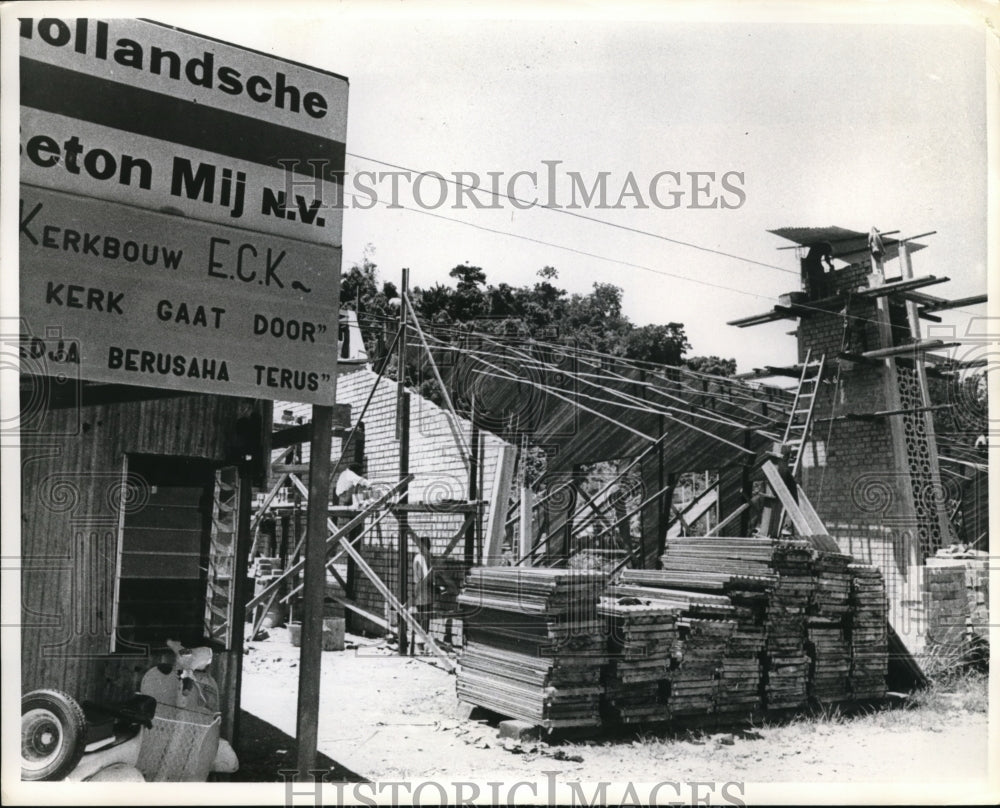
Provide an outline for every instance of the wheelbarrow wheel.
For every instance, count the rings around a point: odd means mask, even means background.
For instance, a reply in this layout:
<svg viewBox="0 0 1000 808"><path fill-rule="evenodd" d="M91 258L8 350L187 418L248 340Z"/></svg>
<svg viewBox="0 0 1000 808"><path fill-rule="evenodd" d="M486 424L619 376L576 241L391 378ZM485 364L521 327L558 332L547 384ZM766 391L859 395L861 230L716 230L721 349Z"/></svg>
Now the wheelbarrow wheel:
<svg viewBox="0 0 1000 808"><path fill-rule="evenodd" d="M86 732L86 720L83 710L76 700L67 693L56 690L35 690L22 696L21 705L22 709L21 728L22 739L21 754L22 779L29 781L56 780L65 777L77 766L84 752Z"/></svg>

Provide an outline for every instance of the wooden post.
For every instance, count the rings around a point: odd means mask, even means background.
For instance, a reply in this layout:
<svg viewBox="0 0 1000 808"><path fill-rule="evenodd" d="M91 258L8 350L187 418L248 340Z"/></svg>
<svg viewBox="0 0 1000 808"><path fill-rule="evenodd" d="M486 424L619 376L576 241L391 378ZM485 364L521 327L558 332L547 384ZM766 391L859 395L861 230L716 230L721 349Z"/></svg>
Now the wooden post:
<svg viewBox="0 0 1000 808"><path fill-rule="evenodd" d="M751 521L751 505L753 498L753 473L752 464L744 463L741 468L741 478L743 502L746 506L741 517L741 529L739 535L750 536L753 528ZM744 447L751 450L753 443L753 432L749 429L744 429Z"/></svg>
<svg viewBox="0 0 1000 808"><path fill-rule="evenodd" d="M409 394L405 387L407 335L406 330L407 313L405 301L401 299L400 306L400 324L397 363L397 439L399 443L399 480L403 480L409 475L410 421L410 403ZM398 535L397 548L397 598L399 602L406 603L408 599L408 573L409 569L408 548L408 514L404 509L397 512ZM401 657L407 655L407 626L401 615L398 624L398 652ZM402 268L401 293L403 299L408 294L409 268ZM408 504L408 485L401 490L399 504Z"/></svg>
<svg viewBox="0 0 1000 808"><path fill-rule="evenodd" d="M526 566L531 566L532 560L529 556L533 545L533 525L532 521L533 507L533 490L527 485L523 485L521 489L521 495L519 507L519 557L525 560Z"/></svg>
<svg viewBox="0 0 1000 808"><path fill-rule="evenodd" d="M486 535L486 544L484 551L483 564L487 566L495 566L500 563L502 546L505 536L505 520L513 479L515 451L512 446L505 444L499 447L492 491L489 506L489 522Z"/></svg>
<svg viewBox="0 0 1000 808"><path fill-rule="evenodd" d="M519 543L518 556L527 566L531 566L531 560L529 556L534 542L532 518L533 510L533 491L528 482L527 475L528 445L526 436L522 436L518 469L518 479L520 491L520 499L518 511L519 523Z"/></svg>
<svg viewBox="0 0 1000 808"><path fill-rule="evenodd" d="M479 454L480 434L476 422L475 403L474 396L471 401L471 429L469 455L468 498L471 503L479 499ZM465 540L464 557L466 569L470 568L476 563L477 549L476 544L478 517L467 528Z"/></svg>
<svg viewBox="0 0 1000 808"><path fill-rule="evenodd" d="M315 767L318 733L318 721L322 651L323 606L326 575L326 550L331 442L333 423L333 407L316 405L312 409L312 436L310 446L309 492L305 551L302 629L300 654L297 722L296 729L298 778L304 781Z"/></svg>
<svg viewBox="0 0 1000 808"><path fill-rule="evenodd" d="M677 482L677 476L672 472L668 475L665 468L664 453L662 449L657 452L658 470L658 486L661 491L668 482L670 487L669 496L660 499L656 513L656 534L652 545L656 547L657 559L665 550L665 542L667 529L673 501L673 495ZM661 415L658 419L658 432L661 437L666 431L666 419ZM643 537L642 554L643 552L641 568L647 568L647 562L645 537Z"/></svg>

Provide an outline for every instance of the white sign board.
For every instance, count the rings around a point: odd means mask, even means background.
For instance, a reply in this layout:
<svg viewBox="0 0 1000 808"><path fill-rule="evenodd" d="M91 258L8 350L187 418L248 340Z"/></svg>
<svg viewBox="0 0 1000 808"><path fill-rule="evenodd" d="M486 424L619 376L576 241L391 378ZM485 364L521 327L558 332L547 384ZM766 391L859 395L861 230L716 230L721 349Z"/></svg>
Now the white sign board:
<svg viewBox="0 0 1000 808"><path fill-rule="evenodd" d="M46 19L20 19L21 123L22 181L156 210L178 210L187 216L338 246L341 238L341 197L348 86L345 78L162 25L138 20Z"/></svg>
<svg viewBox="0 0 1000 808"><path fill-rule="evenodd" d="M82 379L333 405L342 212L341 199L348 86L343 77L144 20L20 19L21 121L21 317L35 338L54 327L79 344L77 372Z"/></svg>
<svg viewBox="0 0 1000 808"><path fill-rule="evenodd" d="M338 352L338 248L291 240L22 185L20 211L20 298L22 317L32 332L22 348L26 361L39 360L53 373L64 363L67 375L97 381L333 405L335 363Z"/></svg>

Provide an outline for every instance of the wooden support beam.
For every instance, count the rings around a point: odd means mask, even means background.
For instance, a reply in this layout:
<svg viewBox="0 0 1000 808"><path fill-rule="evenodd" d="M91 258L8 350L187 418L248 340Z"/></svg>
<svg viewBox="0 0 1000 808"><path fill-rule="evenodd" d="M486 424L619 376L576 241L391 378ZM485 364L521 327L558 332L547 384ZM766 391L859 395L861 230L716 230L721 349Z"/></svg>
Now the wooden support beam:
<svg viewBox="0 0 1000 808"><path fill-rule="evenodd" d="M332 520L327 520L328 529L332 528L334 532L326 541L328 548L355 527L359 525L370 515L382 508L403 487L413 479L412 475L408 475L343 526L339 528L333 525ZM260 593L249 601L246 608L249 610L266 598L270 593L278 588L285 579L302 569L304 562L300 560L289 567ZM301 481L291 478L300 485Z"/></svg>
<svg viewBox="0 0 1000 808"><path fill-rule="evenodd" d="M355 548L342 538L340 542L345 551L353 558L359 570L366 575L387 602L397 613L401 621L405 622L412 632L423 640L426 646L432 650L443 663L449 672L454 672L456 668L455 664L451 659L422 628L412 615L375 572L371 568Z"/></svg>
<svg viewBox="0 0 1000 808"><path fill-rule="evenodd" d="M252 642L261 630L263 622L268 612L273 605L278 595L278 591L274 591L270 595L267 601L254 621L250 638Z"/></svg>
<svg viewBox="0 0 1000 808"><path fill-rule="evenodd" d="M714 527L706 533L706 536L713 536L717 535L719 531L723 529L731 523L749 508L749 503L743 503Z"/></svg>
<svg viewBox="0 0 1000 808"><path fill-rule="evenodd" d="M763 463L762 469L770 485L799 536L808 536L813 534L813 527L799 508L797 502L782 478L777 466L770 459Z"/></svg>
<svg viewBox="0 0 1000 808"><path fill-rule="evenodd" d="M932 275L919 278L904 279L887 282L880 285L859 290L853 293L855 297L884 297L895 293L950 281L948 277L937 277Z"/></svg>
<svg viewBox="0 0 1000 808"><path fill-rule="evenodd" d="M494 483L489 502L489 522L487 526L483 559L484 566L499 565L505 533L505 519L508 501L510 497L514 476L516 453L514 447L506 444L499 447L494 478Z"/></svg>
<svg viewBox="0 0 1000 808"><path fill-rule="evenodd" d="M962 361L957 361L950 358L928 353L924 357L924 361L937 366L940 365L942 370L949 370L964 369L976 367L985 367L988 363L988 359L984 358Z"/></svg>
<svg viewBox="0 0 1000 808"><path fill-rule="evenodd" d="M274 424L271 436L271 449L279 449L310 442L312 435L312 422L293 425L281 423ZM351 404L338 404L333 406L333 420L332 435L342 438L351 425Z"/></svg>
<svg viewBox="0 0 1000 808"><path fill-rule="evenodd" d="M304 463L281 464L276 463L271 466L273 473L282 474L304 474L309 472L310 467L308 463L302 464Z"/></svg>
<svg viewBox="0 0 1000 808"><path fill-rule="evenodd" d="M287 472L282 474L272 487L266 496L262 504L257 510L252 519L250 526L250 531L254 532L257 528L267 509L282 487L288 478ZM252 556L252 547L250 554Z"/></svg>
<svg viewBox="0 0 1000 808"><path fill-rule="evenodd" d="M474 462L473 448L466 444L459 430L459 418L454 407L448 390L441 376L429 345L420 325L415 311L404 286L402 293L403 300L410 313L413 326L425 350L432 372L441 392L447 416L446 420L449 425L454 440L467 471L471 472L471 466Z"/></svg>
<svg viewBox="0 0 1000 808"><path fill-rule="evenodd" d="M743 328L756 325L772 322L783 319L797 319L797 315L792 311L791 307L781 306L775 305L771 311L729 321L727 321L727 325Z"/></svg>
<svg viewBox="0 0 1000 808"><path fill-rule="evenodd" d="M892 346L863 352L858 355L866 359L878 359L890 357L905 356L909 354L916 355L927 351L956 346L960 343L946 343L938 338L929 340L920 340L904 345Z"/></svg>
<svg viewBox="0 0 1000 808"><path fill-rule="evenodd" d="M364 609L351 600L334 596L332 599L336 602L341 604L345 608L356 613L386 630L390 628L389 623L384 618Z"/></svg>
<svg viewBox="0 0 1000 808"><path fill-rule="evenodd" d="M361 538L377 525L389 514L389 510L384 510L372 523L353 535L348 537L348 541L353 545ZM346 553L341 549L332 556L327 562L327 568L336 575L333 565L337 563ZM282 602L286 602L303 588L301 584L282 598ZM344 590L347 591L346 585Z"/></svg>
<svg viewBox="0 0 1000 808"><path fill-rule="evenodd" d="M921 313L942 311L957 308L964 306L981 304L987 302L988 298L987 294L984 293L959 299L930 303L921 307Z"/></svg>
<svg viewBox="0 0 1000 808"><path fill-rule="evenodd" d="M405 304L400 308L399 335L399 347L397 359L396 434L398 442L398 465L400 482L411 476L409 472L410 434L410 396L405 386L406 378L407 335L407 308ZM398 529L397 538L397 590L399 594L398 600L403 601L407 599L409 567L408 540L408 515L404 510L396 515ZM408 640L405 622L401 619L398 625L398 652L400 656L406 656ZM400 293L405 300L408 293L409 269L404 267L401 272ZM400 502L404 504L408 501L408 483L401 486Z"/></svg>
<svg viewBox="0 0 1000 808"><path fill-rule="evenodd" d="M480 495L479 489L481 466L481 439L480 432L475 416L475 395L471 399L471 428L468 471L468 498L470 502L478 500ZM465 567L470 568L481 561L482 546L478 541L481 537L479 533L480 521L478 518L468 524L464 552Z"/></svg>
<svg viewBox="0 0 1000 808"><path fill-rule="evenodd" d="M883 418L893 416L910 414L914 414L951 408L953 405L947 404L913 408L903 408L892 410L884 410L867 413L856 413L850 412L835 416L816 419L816 423L827 423L835 421L851 420L862 421L872 421Z"/></svg>
<svg viewBox="0 0 1000 808"><path fill-rule="evenodd" d="M518 549L519 563L526 560L531 567L530 559L534 542L533 531L533 489L525 484L521 489L521 496L518 513L519 523L519 545Z"/></svg>

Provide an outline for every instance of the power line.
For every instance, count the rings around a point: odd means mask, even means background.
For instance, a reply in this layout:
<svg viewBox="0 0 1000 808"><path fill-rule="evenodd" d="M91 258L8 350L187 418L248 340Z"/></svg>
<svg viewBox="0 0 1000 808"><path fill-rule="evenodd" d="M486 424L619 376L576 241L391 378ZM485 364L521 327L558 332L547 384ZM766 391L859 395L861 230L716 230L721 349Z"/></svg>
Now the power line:
<svg viewBox="0 0 1000 808"><path fill-rule="evenodd" d="M397 204L390 205L383 201L375 199L375 203L396 209L418 213L490 233L518 239L569 252L591 258L637 269L701 285L763 300L772 301L773 296L750 292L730 286L710 282L632 262L625 261L532 237L486 226L423 209ZM802 302L796 304L797 308L811 310L818 313L834 314L847 319L879 325L875 319L847 313L846 311L832 311ZM344 196L359 198L354 194L348 193ZM366 203L371 201L370 197L365 197ZM386 165L394 165L389 163L382 163Z"/></svg>
<svg viewBox="0 0 1000 808"><path fill-rule="evenodd" d="M415 208L393 203L392 209L400 209L405 211L418 213L494 234L506 236L526 241L592 258L617 264L718 289L766 300L771 300L770 296L749 292L742 290L639 264L609 257L535 238L470 222L419 208ZM376 200L376 203L389 207L388 203ZM357 195L347 193L346 195L357 199ZM365 201L371 201L369 197Z"/></svg>
<svg viewBox="0 0 1000 808"><path fill-rule="evenodd" d="M527 207L536 207L625 231L646 236L704 252L734 259L748 263L794 275L799 274L793 270L748 258L743 256L712 248L645 230L616 223L577 212L557 205L541 204L496 191L477 186L472 186L455 179L450 179L440 174L426 172L351 152L345 153L352 157L421 176L428 177L466 189L472 192L480 191L494 198L503 198Z"/></svg>

